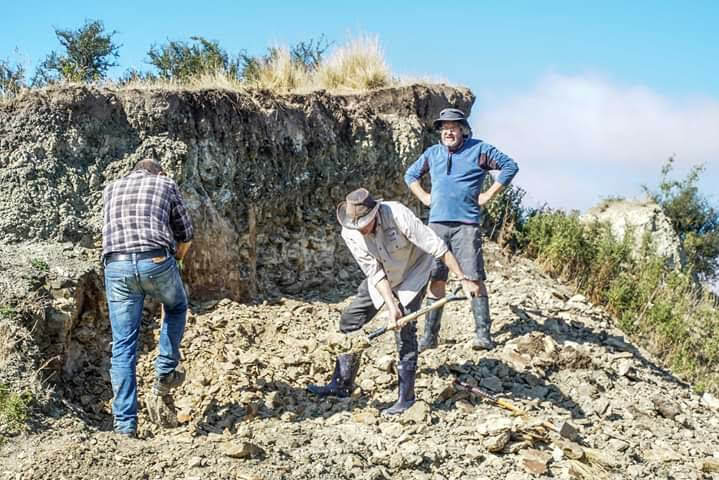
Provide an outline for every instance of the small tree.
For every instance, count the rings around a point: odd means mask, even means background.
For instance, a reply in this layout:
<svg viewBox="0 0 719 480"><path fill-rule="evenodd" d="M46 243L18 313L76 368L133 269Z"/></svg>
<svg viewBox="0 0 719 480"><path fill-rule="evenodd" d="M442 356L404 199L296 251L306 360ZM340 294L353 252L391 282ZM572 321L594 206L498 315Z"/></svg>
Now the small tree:
<svg viewBox="0 0 719 480"><path fill-rule="evenodd" d="M0 97L15 97L25 86L25 69L23 65L19 63L12 65L10 61L0 59Z"/></svg>
<svg viewBox="0 0 719 480"><path fill-rule="evenodd" d="M323 33L319 38L312 38L307 41L302 41L290 48L290 53L292 60L304 66L308 70L316 70L322 62L324 55L333 43L328 41Z"/></svg>
<svg viewBox="0 0 719 480"><path fill-rule="evenodd" d="M96 20L86 20L84 25L76 30L67 30L55 29L55 33L60 43L65 49L65 54L60 54L54 51L50 53L38 68L33 81L33 85L41 85L61 79L68 81L89 82L105 78L109 68L119 65L112 60L119 57L118 51L120 46L113 43L112 38L117 32L105 33L103 22Z"/></svg>
<svg viewBox="0 0 719 480"><path fill-rule="evenodd" d="M148 52L149 63L157 68L159 78L178 80L182 81L194 76L221 71L233 77L238 78L240 69L240 57L231 58L225 50L221 48L218 42L208 40L200 36L192 36L190 44L180 41L171 41L159 47L153 45Z"/></svg>
<svg viewBox="0 0 719 480"><path fill-rule="evenodd" d="M673 168L674 158L670 157L663 166L661 172L661 180L658 191L652 191L645 186L643 188L661 207L672 223L675 231L680 238L687 255L689 264L700 277L706 279L714 279L719 277L719 211L712 207L706 197L700 193L697 184L704 169L704 165L693 166L684 180L673 180L668 177Z"/></svg>

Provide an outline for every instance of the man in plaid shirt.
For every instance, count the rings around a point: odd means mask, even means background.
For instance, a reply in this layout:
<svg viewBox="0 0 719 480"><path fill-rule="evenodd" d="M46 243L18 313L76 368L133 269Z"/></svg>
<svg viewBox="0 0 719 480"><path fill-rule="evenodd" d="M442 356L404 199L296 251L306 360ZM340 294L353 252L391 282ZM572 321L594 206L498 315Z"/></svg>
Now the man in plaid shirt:
<svg viewBox="0 0 719 480"><path fill-rule="evenodd" d="M156 377L148 405L160 405L173 387L179 386L184 381L184 372L178 368L180 357L179 347L184 331L188 303L178 266L189 249L193 235L192 224L175 182L166 176L160 164L154 160L146 159L138 162L129 174L105 187L103 198L103 263L105 267L105 285L113 338L110 374L114 396L113 402L114 432L134 438L137 432L137 396L136 375L137 345L145 295L153 296L162 302L164 313L159 342L159 354L155 363ZM157 410L149 407L148 412L153 421L163 423Z"/></svg>

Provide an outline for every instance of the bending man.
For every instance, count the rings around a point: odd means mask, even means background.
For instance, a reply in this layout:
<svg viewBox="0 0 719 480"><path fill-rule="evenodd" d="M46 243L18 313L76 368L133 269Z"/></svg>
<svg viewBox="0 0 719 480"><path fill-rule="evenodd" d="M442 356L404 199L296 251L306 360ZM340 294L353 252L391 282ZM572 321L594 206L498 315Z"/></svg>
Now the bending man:
<svg viewBox="0 0 719 480"><path fill-rule="evenodd" d="M342 227L341 235L361 269L367 278L360 284L356 297L342 314L339 327L341 332L347 334L358 330L371 320L384 304L387 309L389 326L397 330L396 320L419 309L423 299L431 270L435 259L443 261L460 278L465 277L453 255L439 237L419 220L407 207L397 202L375 201L366 189L361 188L350 193L337 209L337 218ZM399 386L399 397L397 403L382 412L389 415L402 413L415 402L414 386L417 364L417 353L416 324L410 321L395 334L399 358L398 368ZM346 353L338 356L335 362L335 369L329 384L322 386L310 385L307 390L320 396L348 397L351 393L359 366L361 353ZM461 281L467 296L477 294L477 286L471 281Z"/></svg>

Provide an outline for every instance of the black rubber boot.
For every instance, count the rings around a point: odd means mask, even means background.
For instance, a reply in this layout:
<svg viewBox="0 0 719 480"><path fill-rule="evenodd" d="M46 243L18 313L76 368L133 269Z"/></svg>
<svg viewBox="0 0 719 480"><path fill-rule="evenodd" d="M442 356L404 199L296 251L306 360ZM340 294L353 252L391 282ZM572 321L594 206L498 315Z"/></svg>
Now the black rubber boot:
<svg viewBox="0 0 719 480"><path fill-rule="evenodd" d="M420 352L427 350L436 348L438 345L438 335L441 325L441 319L443 311L443 307L427 312L424 333L419 343L418 350ZM428 296L426 304L428 306L432 305L438 299L430 298Z"/></svg>
<svg viewBox="0 0 719 480"><path fill-rule="evenodd" d="M476 350L491 350L495 345L491 338L490 330L491 324L489 309L488 296L473 297L471 303L472 310L475 322L475 330L476 336L473 342L472 348Z"/></svg>
<svg viewBox="0 0 719 480"><path fill-rule="evenodd" d="M360 353L339 355L335 362L335 368L330 382L326 385L317 385L311 384L306 389L311 393L321 397L332 396L343 398L350 396L354 387L354 380L358 372L360 360Z"/></svg>
<svg viewBox="0 0 719 480"><path fill-rule="evenodd" d="M416 363L412 362L400 362L398 366L399 388L399 397L397 402L392 406L382 411L382 415L395 415L403 413L415 403L415 394L414 390L416 374Z"/></svg>

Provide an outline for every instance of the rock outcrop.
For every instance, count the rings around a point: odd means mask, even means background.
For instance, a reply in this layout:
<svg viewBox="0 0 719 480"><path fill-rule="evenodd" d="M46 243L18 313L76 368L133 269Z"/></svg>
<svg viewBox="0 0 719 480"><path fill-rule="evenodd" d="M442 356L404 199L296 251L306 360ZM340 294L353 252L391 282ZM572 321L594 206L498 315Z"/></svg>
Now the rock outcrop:
<svg viewBox="0 0 719 480"><path fill-rule="evenodd" d="M160 160L170 175L178 181L187 200L197 231L192 254L188 257L186 279L194 297L214 298L227 297L241 301L276 287L289 294L331 283L336 265L348 262L347 254L339 251L333 209L349 190L364 185L383 198L400 198L408 196L402 184L402 170L434 140L427 128L440 109L450 104L469 110L474 99L469 90L438 86L415 86L381 90L364 95L332 95L322 92L305 95L275 96L265 92L240 93L225 91L108 90L84 87L69 87L34 92L0 107L0 243L70 243L87 248L96 248L101 236L102 187L128 172L135 161L149 156Z"/></svg>
<svg viewBox="0 0 719 480"><path fill-rule="evenodd" d="M656 254L666 259L668 265L673 268L685 267L687 259L679 238L673 228L670 221L659 206L651 199L641 200L621 199L623 200L605 200L582 215L581 219L588 222L596 221L609 223L615 237L621 241L627 233L631 233L635 251L638 251L646 234L650 237L652 247L655 249Z"/></svg>
<svg viewBox="0 0 719 480"><path fill-rule="evenodd" d="M71 376L79 368L105 358L109 342L100 259L102 191L106 184L126 174L138 159L156 157L180 186L195 224L196 234L183 276L193 300L229 298L243 303L259 297L332 289L340 270L354 264L339 238L334 209L349 191L363 185L379 197L396 199L409 197L402 181L402 170L435 140L427 126L448 103L469 110L475 97L465 88L417 85L354 95L333 95L323 92L301 95L275 96L267 92L115 90L77 86L34 91L0 106L0 270L14 289L0 299L0 303L16 303L40 285L48 307L36 324L28 326L44 351L40 364L47 362ZM83 341L91 333L98 341Z"/></svg>

